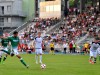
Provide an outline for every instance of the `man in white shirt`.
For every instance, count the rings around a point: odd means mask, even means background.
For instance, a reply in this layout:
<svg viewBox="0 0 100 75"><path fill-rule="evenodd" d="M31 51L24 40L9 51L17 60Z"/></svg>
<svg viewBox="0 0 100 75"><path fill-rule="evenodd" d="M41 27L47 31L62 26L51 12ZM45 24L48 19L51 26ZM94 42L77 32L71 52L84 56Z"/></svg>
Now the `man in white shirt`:
<svg viewBox="0 0 100 75"><path fill-rule="evenodd" d="M63 42L63 44L64 54L66 54L67 46L68 46L66 42Z"/></svg>
<svg viewBox="0 0 100 75"><path fill-rule="evenodd" d="M99 46L98 41L96 38L95 39L92 43L90 49L90 57L89 62L93 64L96 63L97 54L97 50Z"/></svg>
<svg viewBox="0 0 100 75"><path fill-rule="evenodd" d="M36 57L36 64L38 64L38 57L40 57L39 63L42 64L42 48L43 40L41 36L41 32L38 32L38 34L34 41L35 51L36 55L35 59Z"/></svg>

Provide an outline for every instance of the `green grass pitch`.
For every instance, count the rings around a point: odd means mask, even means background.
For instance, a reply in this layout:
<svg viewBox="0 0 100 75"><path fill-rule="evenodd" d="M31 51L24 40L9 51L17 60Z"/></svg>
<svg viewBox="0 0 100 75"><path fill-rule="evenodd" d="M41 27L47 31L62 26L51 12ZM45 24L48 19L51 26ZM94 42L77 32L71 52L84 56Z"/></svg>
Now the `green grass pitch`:
<svg viewBox="0 0 100 75"><path fill-rule="evenodd" d="M26 62L30 65L29 68L30 69L25 68L19 61L19 59L14 56L15 57L11 57L9 56L5 62L5 64L0 64L0 75L100 75L100 61L97 60L97 63L93 65L88 62L89 56L79 55L64 55L60 54L56 55L44 54L43 57L43 61L46 65L47 68L43 70L40 68L40 64L35 64L35 55L33 54L23 54L21 55Z"/></svg>

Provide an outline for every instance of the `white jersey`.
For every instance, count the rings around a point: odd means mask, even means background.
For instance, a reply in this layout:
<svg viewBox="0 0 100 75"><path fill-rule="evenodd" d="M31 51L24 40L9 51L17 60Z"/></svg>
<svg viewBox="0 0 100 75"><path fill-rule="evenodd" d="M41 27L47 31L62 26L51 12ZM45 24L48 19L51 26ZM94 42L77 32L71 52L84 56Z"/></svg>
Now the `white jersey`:
<svg viewBox="0 0 100 75"><path fill-rule="evenodd" d="M63 44L63 48L67 48L67 44Z"/></svg>
<svg viewBox="0 0 100 75"><path fill-rule="evenodd" d="M42 47L42 41L43 41L42 37L36 37L35 40L35 48L37 49L41 49Z"/></svg>
<svg viewBox="0 0 100 75"><path fill-rule="evenodd" d="M91 45L90 51L96 52L99 46L99 44L93 43Z"/></svg>

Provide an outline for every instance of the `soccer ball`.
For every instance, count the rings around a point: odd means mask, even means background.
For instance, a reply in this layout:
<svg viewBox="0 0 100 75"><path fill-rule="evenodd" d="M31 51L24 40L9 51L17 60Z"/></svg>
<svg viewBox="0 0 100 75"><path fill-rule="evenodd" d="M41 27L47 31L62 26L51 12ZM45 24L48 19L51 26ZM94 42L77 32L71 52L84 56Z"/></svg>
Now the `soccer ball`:
<svg viewBox="0 0 100 75"><path fill-rule="evenodd" d="M41 69L45 69L46 67L46 65L45 64L41 64Z"/></svg>

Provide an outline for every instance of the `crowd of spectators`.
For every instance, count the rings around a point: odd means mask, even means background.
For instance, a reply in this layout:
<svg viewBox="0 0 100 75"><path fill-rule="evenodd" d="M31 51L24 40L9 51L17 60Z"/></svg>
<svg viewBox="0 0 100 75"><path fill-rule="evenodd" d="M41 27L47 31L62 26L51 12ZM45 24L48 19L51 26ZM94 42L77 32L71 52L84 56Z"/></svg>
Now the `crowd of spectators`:
<svg viewBox="0 0 100 75"><path fill-rule="evenodd" d="M30 45L29 44L33 39L34 41L34 37L35 38L38 31L41 31L42 33L48 31L46 30L53 26L57 24L59 21L60 23L60 18L51 18L43 19L37 18L35 19L34 19L30 22L33 22L25 28L19 32L19 36L21 41L21 44L23 48L23 52L24 51L30 50L30 47L32 48L34 46ZM31 49L33 52L34 50L33 48L33 50ZM21 50L21 49L20 48L20 50Z"/></svg>
<svg viewBox="0 0 100 75"><path fill-rule="evenodd" d="M87 34L88 34L92 37L96 35L96 30L100 24L100 13L96 11L96 9L92 7L91 8L87 8L88 11L80 13L78 10L73 13L72 14L70 10L70 12L64 19L61 25L60 26L60 27L55 28L53 33L51 30L51 33L47 35L43 36L45 44L44 42L43 50L46 51L50 52L48 51L50 51L49 43L50 45L51 41L54 43L55 51L58 52L63 52L63 42L66 42L67 46L67 50L66 52L72 53L76 53L77 51L77 53L81 52L82 48L82 45L80 45L76 44L76 41L79 40ZM44 31L46 32L48 28L52 27L53 26L61 20L58 18L53 18L43 19L37 18L39 19L34 19L31 21L36 23L34 25L33 23L20 32L19 37L20 35L21 42L23 49L23 51L33 51L34 53L34 47L31 43L29 46L30 41L35 39L33 38L35 38L38 31L44 32Z"/></svg>
<svg viewBox="0 0 100 75"><path fill-rule="evenodd" d="M82 13L78 13L76 16L74 13L69 14L67 17L65 17L64 21L60 27L55 29L55 30L53 33L51 30L51 32L47 38L46 39L46 43L48 40L49 44L51 40L52 41L55 43L55 48L60 51L63 51L63 42L67 41L66 42L68 45L68 52L71 53L81 52L81 45L77 45L76 42L78 40L79 40L85 36L87 35L85 34L89 34L88 36L92 37L96 36L96 31L100 26L100 13L97 12L95 8L91 7L92 8L87 8L88 11ZM83 48L82 50L84 50Z"/></svg>

